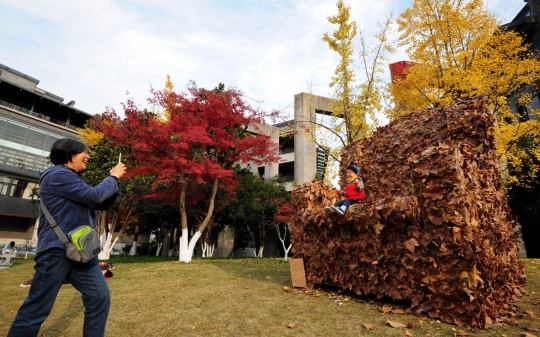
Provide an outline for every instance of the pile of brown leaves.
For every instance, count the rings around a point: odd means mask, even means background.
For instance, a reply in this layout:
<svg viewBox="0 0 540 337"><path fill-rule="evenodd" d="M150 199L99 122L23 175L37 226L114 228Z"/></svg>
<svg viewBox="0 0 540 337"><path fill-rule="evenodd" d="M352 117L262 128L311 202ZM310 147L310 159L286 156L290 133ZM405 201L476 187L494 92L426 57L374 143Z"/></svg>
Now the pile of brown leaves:
<svg viewBox="0 0 540 337"><path fill-rule="evenodd" d="M350 145L342 152L341 173L352 163L361 167L366 191L366 202L351 206L344 216L323 213L323 207L338 201L334 188L315 181L301 185L293 190L293 205L297 211L293 220L292 238L294 257L303 257L309 286L328 284L338 286L358 294L373 294L380 298L388 296L395 300L409 300L414 312L451 323L489 328L514 311L514 304L521 296L525 282L523 267L517 256L519 244L515 238L495 150L493 119L486 102L478 98L471 98L446 107L421 111L401 118L378 130L373 136Z"/></svg>

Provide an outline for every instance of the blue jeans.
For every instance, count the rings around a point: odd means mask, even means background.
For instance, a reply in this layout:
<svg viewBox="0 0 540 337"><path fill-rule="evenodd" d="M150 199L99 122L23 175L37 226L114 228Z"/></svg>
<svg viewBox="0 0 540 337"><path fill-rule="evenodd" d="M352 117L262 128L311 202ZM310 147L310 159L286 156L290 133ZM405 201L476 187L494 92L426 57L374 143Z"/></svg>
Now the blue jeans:
<svg viewBox="0 0 540 337"><path fill-rule="evenodd" d="M334 204L334 207L339 208L340 208L344 211L351 205L356 203L359 202L359 199L344 199L346 200L341 200ZM342 207L343 205L344 207L344 208Z"/></svg>
<svg viewBox="0 0 540 337"><path fill-rule="evenodd" d="M49 315L59 291L65 278L76 289L82 293L82 301L85 307L83 337L93 337L104 336L105 328L110 305L110 294L109 289L99 266L97 258L85 264L77 265L67 259L65 250L57 248L52 248L37 255L35 259L35 272L28 296L24 301L17 314L8 334L8 337L32 337L37 336L42 323ZM68 335L79 335L73 332Z"/></svg>

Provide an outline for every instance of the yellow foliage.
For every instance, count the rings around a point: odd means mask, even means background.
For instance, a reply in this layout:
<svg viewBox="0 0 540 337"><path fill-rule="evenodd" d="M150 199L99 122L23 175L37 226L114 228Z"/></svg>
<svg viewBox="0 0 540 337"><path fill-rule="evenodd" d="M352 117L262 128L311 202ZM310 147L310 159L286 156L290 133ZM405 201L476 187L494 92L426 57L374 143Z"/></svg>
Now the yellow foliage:
<svg viewBox="0 0 540 337"><path fill-rule="evenodd" d="M174 88L174 84L172 82L169 74L167 74L167 78L165 84L165 91L167 94L171 94L172 93ZM166 111L163 112L164 117L166 121L170 120L170 112L166 110Z"/></svg>
<svg viewBox="0 0 540 337"><path fill-rule="evenodd" d="M338 26L331 36L325 32L322 40L328 43L329 48L337 52L340 57L340 61L331 80L330 87L336 87L336 95L333 108L333 115L337 117L343 117L345 121L346 131L350 130L353 116L356 118L365 118L365 116L360 116L354 103L354 98L353 93L354 87L355 75L352 69L353 63L352 55L354 50L353 45L353 40L357 33L357 27L356 22L350 20L350 6L345 5L343 1L339 0L336 5L338 9L338 15L326 17L329 22ZM351 142L350 135L347 135L347 140Z"/></svg>
<svg viewBox="0 0 540 337"><path fill-rule="evenodd" d="M167 79L165 85L165 92L169 94L173 92L174 86L174 85L171 80L170 75L167 74Z"/></svg>
<svg viewBox="0 0 540 337"><path fill-rule="evenodd" d="M100 132L93 129L87 126L83 127L85 128L79 129L78 130L78 131L84 143L88 145L88 150L90 153L92 152L91 147L96 145L103 139L104 135Z"/></svg>
<svg viewBox="0 0 540 337"><path fill-rule="evenodd" d="M338 53L340 60L331 79L330 87L335 89L332 106L332 118L315 122L313 129L316 135L313 140L321 147L327 149L330 160L326 166L325 181L329 182L338 175L333 162L338 162L342 147L372 134L378 122L375 113L381 110L384 93L384 86L381 77L388 64L384 54L393 50L387 38L391 23L390 18L385 21L380 31L373 35L376 45L368 45L367 41L371 41L362 30L358 28L356 22L351 20L350 9L342 0L338 0L336 4L338 11L336 15L327 17L329 22L337 26L333 34L325 33L322 38L328 45L330 49ZM360 48L356 69L359 73L355 75L354 39L358 33ZM339 142L340 146L336 147Z"/></svg>
<svg viewBox="0 0 540 337"><path fill-rule="evenodd" d="M512 31L501 31L494 16L484 11L483 0L415 0L413 6L401 14L397 20L400 33L399 46L407 46L407 53L414 65L403 72L406 76L390 85L390 91L394 99L394 109L387 111L387 116L391 119L416 111L431 107L443 106L459 100L465 96L482 95L487 98L497 120L497 146L498 154L505 170L511 166L514 176L507 175L507 182L519 183L526 186L526 178L520 170L527 170L525 176L534 177L539 170L531 161L528 153L539 154L538 142L534 141L538 135L538 122L532 120L520 122L508 103L511 98L513 107L516 103L525 104L531 101L531 89L540 78L540 62L530 51L520 35ZM523 139L532 140L527 148L523 148Z"/></svg>

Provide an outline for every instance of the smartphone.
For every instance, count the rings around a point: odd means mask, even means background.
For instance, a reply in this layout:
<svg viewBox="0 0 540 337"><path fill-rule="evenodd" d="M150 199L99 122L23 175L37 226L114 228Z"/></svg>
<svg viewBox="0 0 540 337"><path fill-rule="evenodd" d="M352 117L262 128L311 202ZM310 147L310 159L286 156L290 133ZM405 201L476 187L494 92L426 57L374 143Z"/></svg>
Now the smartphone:
<svg viewBox="0 0 540 337"><path fill-rule="evenodd" d="M121 159L122 153L119 154L118 163L121 163Z"/></svg>

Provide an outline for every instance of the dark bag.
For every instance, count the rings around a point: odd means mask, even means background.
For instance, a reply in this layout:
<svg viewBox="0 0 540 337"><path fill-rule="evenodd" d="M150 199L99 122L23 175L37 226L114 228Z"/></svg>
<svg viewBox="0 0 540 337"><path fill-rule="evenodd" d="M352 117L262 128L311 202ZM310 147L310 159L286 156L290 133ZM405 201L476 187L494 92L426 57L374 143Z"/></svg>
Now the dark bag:
<svg viewBox="0 0 540 337"><path fill-rule="evenodd" d="M102 249L100 243L99 237L96 231L89 226L81 226L69 232L67 238L54 219L48 211L41 200L40 205L50 225L64 245L66 250L66 255L69 260L80 263L85 263L91 260L100 253Z"/></svg>

